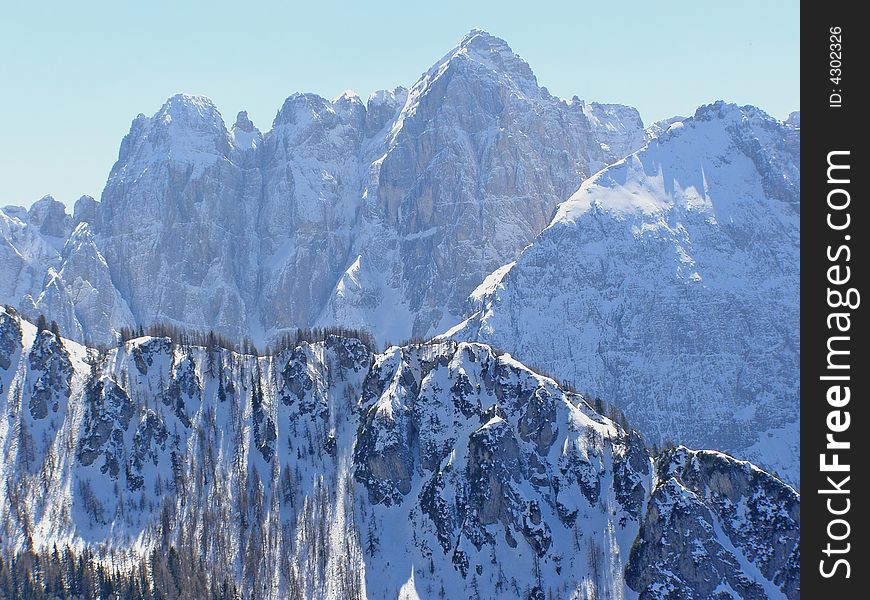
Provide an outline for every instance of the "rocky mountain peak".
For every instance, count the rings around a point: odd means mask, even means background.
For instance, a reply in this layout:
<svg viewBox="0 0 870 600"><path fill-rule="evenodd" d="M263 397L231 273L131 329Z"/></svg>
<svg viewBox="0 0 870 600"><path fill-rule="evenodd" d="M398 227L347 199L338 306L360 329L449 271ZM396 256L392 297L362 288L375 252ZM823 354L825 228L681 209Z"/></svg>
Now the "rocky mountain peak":
<svg viewBox="0 0 870 600"><path fill-rule="evenodd" d="M458 50L463 50L471 55L480 58L484 58L494 53L499 54L506 58L512 58L516 56L511 48L505 40L491 34L483 29L473 28L463 37L458 46Z"/></svg>
<svg viewBox="0 0 870 600"><path fill-rule="evenodd" d="M74 203L73 216L73 225L83 222L93 224L96 219L97 210L99 203L91 195L83 195Z"/></svg>
<svg viewBox="0 0 870 600"><path fill-rule="evenodd" d="M66 211L65 205L55 199L50 195L46 195L34 203L28 211L28 221L37 227L42 234L54 237L61 237L65 235L69 232L70 218Z"/></svg>
<svg viewBox="0 0 870 600"><path fill-rule="evenodd" d="M334 109L330 101L314 93L300 93L296 92L287 97L275 118L272 126L274 130L286 125L301 125L313 121L334 118Z"/></svg>
<svg viewBox="0 0 870 600"><path fill-rule="evenodd" d="M409 90L401 85L391 90L378 90L370 95L366 104L366 136L370 137L380 131L393 120L405 104L408 98Z"/></svg>
<svg viewBox="0 0 870 600"><path fill-rule="evenodd" d="M761 178L765 195L789 204L794 212L799 213L800 189L800 129L772 117L761 109L751 105L740 106L719 101L698 108L693 119L686 120L684 128L671 128L662 139L666 140L669 135L681 136L683 131L694 131L692 135L696 142L704 144L710 148L718 148L717 144L703 141L718 138L725 140L739 152L751 160Z"/></svg>
<svg viewBox="0 0 870 600"><path fill-rule="evenodd" d="M237 117L232 129L248 133L252 132L255 128L253 122L249 119L247 111L239 111Z"/></svg>
<svg viewBox="0 0 870 600"><path fill-rule="evenodd" d="M155 123L201 129L227 130L222 117L216 106L211 99L203 95L179 93L169 97L154 117Z"/></svg>
<svg viewBox="0 0 870 600"><path fill-rule="evenodd" d="M429 69L427 75L434 78L452 67L464 73L474 73L477 78L485 74L497 79L526 94L538 94L542 91L538 86L537 80L530 66L512 50L506 41L480 29L472 29L455 48Z"/></svg>
<svg viewBox="0 0 870 600"><path fill-rule="evenodd" d="M248 116L247 111L240 111L237 115L236 121L230 131L230 136L235 147L243 151L253 149L259 146L262 141L262 134L254 125Z"/></svg>
<svg viewBox="0 0 870 600"><path fill-rule="evenodd" d="M5 205L0 210L5 216L16 219L22 222L28 222L28 210L26 207L18 205Z"/></svg>
<svg viewBox="0 0 870 600"><path fill-rule="evenodd" d="M332 105L334 110L348 120L361 128L366 119L366 106L356 92L350 90L346 90L332 101Z"/></svg>
<svg viewBox="0 0 870 600"><path fill-rule="evenodd" d="M407 100L408 94L408 89L402 86L398 86L391 90L386 89L373 92L369 97L367 101L367 108L370 110L375 107L382 106L388 106L392 108L401 108Z"/></svg>
<svg viewBox="0 0 870 600"><path fill-rule="evenodd" d="M776 121L764 111L757 107L750 105L745 105L741 106L734 103L730 103L723 100L717 100L715 102L698 107L694 115L694 119L699 122L704 121L720 120L729 122L747 120Z"/></svg>
<svg viewBox="0 0 870 600"><path fill-rule="evenodd" d="M185 169L193 166L193 172L196 176L216 160L229 154L232 148L231 139L223 119L215 104L205 96L179 93L170 97L151 118L140 113L134 120L129 131L122 142L119 154L119 159L113 167L107 186L111 187L114 177L119 182L137 177L156 164L176 164Z"/></svg>
<svg viewBox="0 0 870 600"><path fill-rule="evenodd" d="M533 77L529 65L515 53L506 41L481 29L473 29L463 38L458 47L458 51L464 54L473 60L486 64L495 70L510 71L520 71Z"/></svg>
<svg viewBox="0 0 870 600"><path fill-rule="evenodd" d="M350 89L346 89L333 100L333 104L341 104L345 103L352 104L363 104L363 103L359 95L354 91Z"/></svg>

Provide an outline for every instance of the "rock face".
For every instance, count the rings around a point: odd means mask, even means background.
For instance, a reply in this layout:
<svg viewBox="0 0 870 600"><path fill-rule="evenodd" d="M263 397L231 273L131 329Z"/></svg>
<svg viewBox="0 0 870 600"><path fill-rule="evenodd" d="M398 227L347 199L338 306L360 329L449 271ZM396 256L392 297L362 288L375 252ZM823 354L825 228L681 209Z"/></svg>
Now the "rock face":
<svg viewBox="0 0 870 600"><path fill-rule="evenodd" d="M60 340L48 330L38 334L29 354L30 396L28 409L30 418L35 421L45 419L50 413L55 414L64 408L71 391L72 368L69 357ZM13 330L6 345L10 342L14 343L15 335Z"/></svg>
<svg viewBox="0 0 870 600"><path fill-rule="evenodd" d="M45 196L32 205L27 214L27 221L32 225L44 236L58 238L63 237L69 232L70 222L70 216L66 213L66 209L64 205L50 196Z"/></svg>
<svg viewBox="0 0 870 600"><path fill-rule="evenodd" d="M630 586L640 592L640 598L726 598L730 597L751 598L798 597L799 593L800 537L799 495L766 473L717 452L694 452L681 447L658 460L659 476L644 522L631 553L626 578ZM762 577L754 579L745 572L746 558ZM761 536L748 539L743 535L749 524Z"/></svg>
<svg viewBox="0 0 870 600"><path fill-rule="evenodd" d="M351 254L352 263L329 300L321 319L372 328L381 338L431 333L461 311L465 296L508 256L514 257L547 223L555 206L584 178L643 144L643 125L636 109L559 100L538 85L532 70L501 39L474 30L452 51L430 68L408 92L404 105L383 132L384 140L369 158L368 179L364 181L362 227ZM406 322L403 330L378 321L394 305Z"/></svg>
<svg viewBox="0 0 870 600"><path fill-rule="evenodd" d="M27 211L17 207L5 207L0 213L0 300L15 307L35 319L40 313L57 322L65 335L78 340L89 338L104 342L111 341L122 327L130 327L136 323L126 303L114 285L109 268L93 234L93 226L99 205L92 197L84 196L76 201L73 216L68 215L63 204L46 195Z"/></svg>
<svg viewBox="0 0 870 600"><path fill-rule="evenodd" d="M88 195L83 195L74 203L73 218L73 226L83 222L85 223L92 224L95 222L96 218L98 203L94 198Z"/></svg>
<svg viewBox="0 0 870 600"><path fill-rule="evenodd" d="M391 597L608 598L799 597L799 496L791 487L752 466L717 453L676 448L653 460L640 437L595 412L584 398L482 344L449 342L393 347L378 355L357 338L331 336L259 358L214 347L185 346L163 338L139 338L107 351L95 351L36 328L7 310L0 310L0 443L5 459L0 465L0 527L3 550L24 547L27 535L37 551L66 541L142 554L171 543L227 570L245 589L265 598L282 598Z"/></svg>
<svg viewBox="0 0 870 600"><path fill-rule="evenodd" d="M247 336L262 344L299 327L336 324L370 329L380 341L435 333L460 318L465 298L492 270L512 258L546 226L554 208L589 175L641 146L649 137L635 108L557 99L539 86L529 66L500 39L475 29L410 87L374 93L366 104L350 91L331 101L312 94L294 94L285 101L268 132L262 134L242 111L229 131L215 105L207 98L182 94L171 97L154 116L138 115L123 141L100 202L80 198L72 218L50 197L37 202L25 216L6 209L0 260L4 280L0 298L34 317L43 311L74 339L111 343L121 327L167 323L203 331L211 329L238 341Z"/></svg>
<svg viewBox="0 0 870 600"><path fill-rule="evenodd" d="M569 381L586 392L618 403L633 425L654 441L670 440L690 446L720 449L776 469L792 482L799 481L799 195L800 179L799 128L773 119L754 107L739 107L721 102L699 108L693 118L677 122L644 148L590 178L556 212L552 222L517 259L496 271L469 297L471 317L448 333L451 338L482 341L500 347Z"/></svg>
<svg viewBox="0 0 870 600"><path fill-rule="evenodd" d="M136 322L127 304L113 283L111 273L104 257L99 249L90 224L86 222L80 222L68 237L61 252L57 270L49 268L49 281L27 310L28 314L41 314L50 315L63 325L63 331L75 339L85 339L91 331L107 332L117 332L123 327L130 327Z"/></svg>
<svg viewBox="0 0 870 600"><path fill-rule="evenodd" d="M63 212L64 206L50 197L44 197L32 206L30 212L22 207L8 206L0 210L0 301L17 306L24 310L33 305L34 301L52 278L49 270L59 262L64 236L56 236L43 233L43 229L54 231L65 224L66 219L58 219L55 202Z"/></svg>
<svg viewBox="0 0 870 600"><path fill-rule="evenodd" d="M220 320L230 322L230 313L238 324L237 331L222 331L237 338L247 326L242 294L253 295L257 273L252 267L256 250L250 246L251 238L244 233L253 228L256 211L239 193L246 181L230 137L215 106L207 98L179 95L171 97L153 117L138 116L121 145L119 159L111 171L97 214L96 230L113 282L121 296L125 298L137 322L216 323Z"/></svg>

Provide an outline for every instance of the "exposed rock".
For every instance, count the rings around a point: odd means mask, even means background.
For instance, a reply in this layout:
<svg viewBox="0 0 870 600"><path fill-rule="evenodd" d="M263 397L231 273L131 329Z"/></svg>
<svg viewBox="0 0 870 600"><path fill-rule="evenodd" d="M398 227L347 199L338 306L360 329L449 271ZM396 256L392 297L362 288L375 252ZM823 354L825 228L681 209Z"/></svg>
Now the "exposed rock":
<svg viewBox="0 0 870 600"><path fill-rule="evenodd" d="M63 346L62 341L50 331L44 330L37 337L28 356L31 371L28 375L31 382L29 405L30 416L34 419L44 419L51 413L57 413L63 402L64 406L71 393L70 385L73 371L68 352Z"/></svg>
<svg viewBox="0 0 870 600"><path fill-rule="evenodd" d="M16 354L21 350L22 336L22 332L20 324L20 318L13 310L5 309L0 312L0 368L8 371Z"/></svg>
<svg viewBox="0 0 870 600"><path fill-rule="evenodd" d="M799 530L800 524L799 497L794 490L751 465L714 452L694 452L681 447L658 460L659 478L637 540L633 546L626 576L627 584L640 593L640 598L670 598L727 597L729 591L743 598L763 599L782 594L789 598L799 598ZM753 577L752 572L759 572L763 577Z"/></svg>

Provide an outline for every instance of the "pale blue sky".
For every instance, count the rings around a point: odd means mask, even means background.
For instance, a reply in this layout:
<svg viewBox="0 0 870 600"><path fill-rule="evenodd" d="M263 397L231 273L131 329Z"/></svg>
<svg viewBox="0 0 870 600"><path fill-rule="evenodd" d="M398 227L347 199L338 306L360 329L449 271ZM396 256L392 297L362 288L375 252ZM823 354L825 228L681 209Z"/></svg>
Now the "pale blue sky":
<svg viewBox="0 0 870 600"><path fill-rule="evenodd" d="M676 114L690 114L700 104L718 99L755 104L780 119L799 107L799 2L778 0L715 2L666 0L485 2L432 1L420 6L394 0L335 2L222 1L114 2L5 2L0 9L0 204L29 204L48 192L69 205L81 194L99 196L122 139L136 113L153 114L168 96L180 91L210 95L230 123L238 110L247 110L256 125L266 131L286 95L307 90L332 98L350 87L364 98L377 89L412 84L420 74L458 42L468 30L477 26L503 38L531 65L540 83L558 96L636 105L647 123Z"/></svg>

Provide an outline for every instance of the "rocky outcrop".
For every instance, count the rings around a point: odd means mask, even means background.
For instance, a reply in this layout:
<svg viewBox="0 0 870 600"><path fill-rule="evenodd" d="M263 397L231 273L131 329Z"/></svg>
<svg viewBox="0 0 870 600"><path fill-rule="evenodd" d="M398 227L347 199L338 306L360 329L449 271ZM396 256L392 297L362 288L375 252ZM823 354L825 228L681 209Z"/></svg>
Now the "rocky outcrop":
<svg viewBox="0 0 870 600"><path fill-rule="evenodd" d="M0 368L7 372L13 364L13 361L21 350L22 336L20 321L16 313L9 307L0 312Z"/></svg>
<svg viewBox="0 0 870 600"><path fill-rule="evenodd" d="M48 195L33 203L27 213L27 218L30 224L36 227L41 235L52 237L64 237L69 233L70 225L70 217L67 213L64 204L56 200L52 196Z"/></svg>
<svg viewBox="0 0 870 600"><path fill-rule="evenodd" d="M70 386L73 370L68 352L63 346L62 340L50 331L44 330L38 334L28 356L30 367L29 371L30 387L29 412L33 420L45 419L50 413L55 414L66 404L71 392Z"/></svg>
<svg viewBox="0 0 870 600"><path fill-rule="evenodd" d="M626 574L627 584L640 593L640 598L669 598L728 597L735 594L741 598L799 598L800 534L799 496L793 489L749 464L715 452L694 452L681 447L665 454L658 462L659 481L652 495L649 508L632 551Z"/></svg>
<svg viewBox="0 0 870 600"><path fill-rule="evenodd" d="M515 255L545 227L554 208L581 181L603 166L613 162L643 144L643 125L636 110L626 107L597 105L559 100L540 87L530 67L502 40L482 31L471 31L459 45L428 70L408 92L404 106L385 133L384 147L373 154L370 179L364 182L365 209L361 228L349 260L349 281L335 288L320 321L369 327L382 339L434 333L440 325L461 313L465 297L487 274ZM408 322L398 331L391 331L377 317L388 306Z"/></svg>
<svg viewBox="0 0 870 600"><path fill-rule="evenodd" d="M83 466L89 466L102 456L104 460L99 471L112 479L117 479L121 469L126 461L126 448L124 442L125 433L134 414L134 407L125 390L112 380L103 378L89 382L84 391L83 396L86 412L77 455Z"/></svg>
<svg viewBox="0 0 870 600"><path fill-rule="evenodd" d="M86 223L91 225L95 222L99 203L92 197L88 195L83 195L75 202L72 217L72 226L74 227L80 223Z"/></svg>

